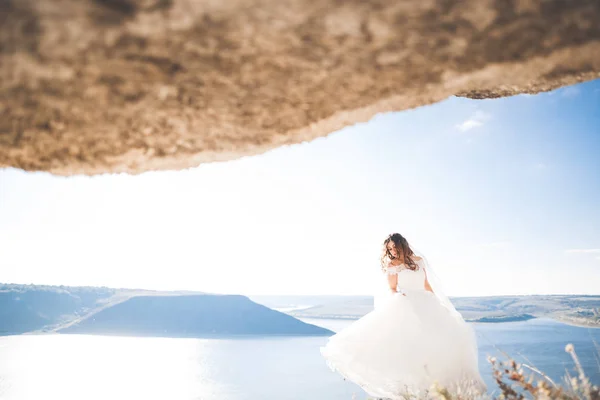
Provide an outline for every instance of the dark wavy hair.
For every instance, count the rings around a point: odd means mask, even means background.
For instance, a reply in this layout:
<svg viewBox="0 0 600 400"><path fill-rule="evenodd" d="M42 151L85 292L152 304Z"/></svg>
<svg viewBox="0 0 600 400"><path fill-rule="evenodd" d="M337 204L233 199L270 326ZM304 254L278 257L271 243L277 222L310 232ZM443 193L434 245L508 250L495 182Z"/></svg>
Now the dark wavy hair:
<svg viewBox="0 0 600 400"><path fill-rule="evenodd" d="M393 233L388 236L385 240L383 244L383 251L381 257L381 263L382 269L386 269L386 264L385 259L387 258L392 259L391 255L387 247L390 242L394 244L395 248L402 251L404 258L402 262L407 268L414 271L419 268L417 264L413 259L414 253L410 247L408 242L401 234L397 233Z"/></svg>

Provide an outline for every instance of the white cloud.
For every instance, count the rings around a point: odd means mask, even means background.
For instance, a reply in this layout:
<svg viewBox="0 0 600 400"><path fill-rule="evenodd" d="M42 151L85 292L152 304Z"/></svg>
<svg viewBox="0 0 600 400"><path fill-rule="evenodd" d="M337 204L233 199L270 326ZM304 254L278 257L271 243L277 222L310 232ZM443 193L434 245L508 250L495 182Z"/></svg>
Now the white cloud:
<svg viewBox="0 0 600 400"><path fill-rule="evenodd" d="M600 254L600 249L569 249L565 251L568 254Z"/></svg>
<svg viewBox="0 0 600 400"><path fill-rule="evenodd" d="M472 119L468 119L462 123L457 125L456 128L464 132L481 126L483 125L483 122L476 120Z"/></svg>
<svg viewBox="0 0 600 400"><path fill-rule="evenodd" d="M455 126L459 131L464 132L469 131L469 130L483 126L486 121L490 119L491 116L489 114L482 111L478 110L466 120L459 124Z"/></svg>

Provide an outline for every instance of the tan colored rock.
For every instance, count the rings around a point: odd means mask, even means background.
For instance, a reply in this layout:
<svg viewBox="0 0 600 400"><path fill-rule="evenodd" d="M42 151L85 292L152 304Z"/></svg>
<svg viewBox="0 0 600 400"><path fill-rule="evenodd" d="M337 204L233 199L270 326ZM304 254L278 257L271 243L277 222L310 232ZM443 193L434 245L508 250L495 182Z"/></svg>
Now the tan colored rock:
<svg viewBox="0 0 600 400"><path fill-rule="evenodd" d="M122 172L135 173L155 169L176 169L263 152L277 146L310 140L357 122L366 121L379 112L403 110L440 101L452 95L487 98L539 92L600 77L600 1L594 0L241 0L0 0L0 166L11 166L29 170L44 170L59 174Z"/></svg>

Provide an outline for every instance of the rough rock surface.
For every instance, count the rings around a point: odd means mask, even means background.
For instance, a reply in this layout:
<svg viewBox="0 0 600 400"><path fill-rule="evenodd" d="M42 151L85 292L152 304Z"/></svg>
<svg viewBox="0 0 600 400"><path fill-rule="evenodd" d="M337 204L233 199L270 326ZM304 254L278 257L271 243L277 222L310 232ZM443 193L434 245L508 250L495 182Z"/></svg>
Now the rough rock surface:
<svg viewBox="0 0 600 400"><path fill-rule="evenodd" d="M401 110L428 104L456 95L480 99L551 90L557 87L600 77L600 1L592 0L75 0L0 0L0 165L65 174L176 169L263 152L277 146L310 140L356 122L366 121L379 112Z"/></svg>

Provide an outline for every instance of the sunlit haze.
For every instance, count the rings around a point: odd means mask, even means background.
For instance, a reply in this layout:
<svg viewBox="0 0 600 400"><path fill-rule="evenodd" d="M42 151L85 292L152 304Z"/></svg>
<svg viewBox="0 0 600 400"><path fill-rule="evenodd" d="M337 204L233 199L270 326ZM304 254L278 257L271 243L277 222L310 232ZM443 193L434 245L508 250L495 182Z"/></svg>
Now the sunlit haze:
<svg viewBox="0 0 600 400"><path fill-rule="evenodd" d="M376 116L371 122L350 127L309 143L280 148L258 156L176 172L149 172L137 176L119 175L60 177L11 169L0 170L0 282L104 286L169 290L182 289L224 293L259 294L369 294L378 272L381 243L388 233L399 231L428 258L451 296L482 295L572 293L599 294L600 280L600 80L540 95L481 101L456 98L417 110Z"/></svg>

